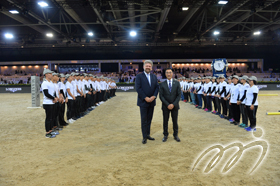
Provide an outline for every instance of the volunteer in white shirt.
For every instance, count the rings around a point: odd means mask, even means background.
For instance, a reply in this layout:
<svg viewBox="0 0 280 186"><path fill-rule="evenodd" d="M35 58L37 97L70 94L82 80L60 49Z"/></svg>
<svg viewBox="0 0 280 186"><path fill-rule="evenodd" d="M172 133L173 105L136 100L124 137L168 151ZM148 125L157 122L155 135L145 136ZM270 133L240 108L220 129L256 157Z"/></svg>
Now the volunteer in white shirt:
<svg viewBox="0 0 280 186"><path fill-rule="evenodd" d="M232 76L229 76L227 80L228 81L226 87L226 91L224 99L226 103L227 110L228 116L225 116L225 119L228 119L233 120L233 116L231 112L231 106L229 104L230 92L232 85Z"/></svg>
<svg viewBox="0 0 280 186"><path fill-rule="evenodd" d="M246 93L246 99L245 103L248 117L250 121L250 126L244 129L247 131L256 131L256 115L258 107L258 99L257 101L259 89L258 88L256 85L257 83L257 79L255 76L251 76L248 80L249 80L250 89L249 87Z"/></svg>
<svg viewBox="0 0 280 186"><path fill-rule="evenodd" d="M41 87L43 91L43 108L45 109L46 117L45 122L46 138L53 138L57 136L53 133L52 135L52 129L54 120L53 119L53 112L54 102L55 104L58 100L59 99L54 96L54 86L51 80L53 72L48 69L44 69L43 73L46 79L42 84Z"/></svg>
<svg viewBox="0 0 280 186"><path fill-rule="evenodd" d="M70 75L66 75L67 80L66 84L66 88L68 100L67 107L67 120L69 123L73 123L75 120L71 119L74 118L75 114L75 102L76 98L74 92L75 90L72 82L74 78L74 74Z"/></svg>
<svg viewBox="0 0 280 186"><path fill-rule="evenodd" d="M217 83L216 81L216 77L212 77L211 79L212 83L211 90L211 98L214 106L214 110L211 112L214 114L218 113L217 112L217 104L215 95Z"/></svg>
<svg viewBox="0 0 280 186"><path fill-rule="evenodd" d="M248 127L248 119L245 103L246 97L246 93L249 87L250 87L248 83L247 82L248 76L245 76L245 75L240 78L241 80L242 85L240 86L239 95L239 99L237 103L239 106L240 104L240 110L242 117L242 122L239 126L242 128L244 128Z"/></svg>
<svg viewBox="0 0 280 186"><path fill-rule="evenodd" d="M219 87L219 96L221 103L223 112L220 115L221 118L225 118L226 115L227 117L227 110L226 101L224 99L226 92L226 87L227 83L224 80L224 75L220 75L219 78L220 82Z"/></svg>
<svg viewBox="0 0 280 186"><path fill-rule="evenodd" d="M204 95L206 98L207 105L207 109L206 112L212 112L212 99L211 90L212 86L211 77L207 76L205 79L206 83L205 81L204 90Z"/></svg>
<svg viewBox="0 0 280 186"><path fill-rule="evenodd" d="M221 82L220 83L220 78L215 79L217 80L217 83L215 93L215 97L217 108L217 112L215 114L220 116L221 114L221 100L219 94L220 90L220 86Z"/></svg>
<svg viewBox="0 0 280 186"><path fill-rule="evenodd" d="M59 106L59 102L63 101L61 100L62 98L60 97L60 93L58 92L60 92L58 83L57 83L59 79L58 74L59 73L53 73L52 81L54 85L55 89L55 94L54 92L55 97L59 98L58 99L58 103L57 101L54 105L54 117L53 115L54 119L54 124L53 128L54 130L59 130L60 126L59 128L58 122ZM56 135L59 134L58 131L55 132L57 132Z"/></svg>
<svg viewBox="0 0 280 186"><path fill-rule="evenodd" d="M60 92L60 96L61 94L63 99L59 104L59 116L58 120L61 126L66 126L68 125L65 121L64 117L65 113L65 102L67 105L68 100L66 91L65 80L65 76L64 74L60 74L60 82L58 83Z"/></svg>
<svg viewBox="0 0 280 186"><path fill-rule="evenodd" d="M236 75L235 75L232 77L233 85L230 90L230 95L228 97L230 96L230 100L229 105L230 105L232 109L233 119L230 124L239 125L240 121L240 108L238 104L237 106L237 102L239 98L239 90L241 85L238 83L239 79L240 78Z"/></svg>
<svg viewBox="0 0 280 186"><path fill-rule="evenodd" d="M198 102L196 106L197 108L201 109L202 107L202 91L201 78L197 78L197 83L195 85L195 94L197 97Z"/></svg>

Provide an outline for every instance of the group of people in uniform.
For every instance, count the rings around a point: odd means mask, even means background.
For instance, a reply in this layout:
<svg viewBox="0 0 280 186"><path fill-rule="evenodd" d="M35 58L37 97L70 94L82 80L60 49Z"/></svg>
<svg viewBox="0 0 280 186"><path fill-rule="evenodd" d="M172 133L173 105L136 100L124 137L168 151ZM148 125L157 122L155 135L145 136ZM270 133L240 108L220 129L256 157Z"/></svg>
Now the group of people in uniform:
<svg viewBox="0 0 280 186"><path fill-rule="evenodd" d="M100 105L109 99L115 96L115 94L117 87L115 82L111 79L102 76L98 77L91 74L82 73L82 74L73 72L65 75L56 73L48 69L44 69L43 73L45 78L41 86L44 95L43 100L43 107L45 110L46 115L45 124L46 134L46 138L52 138L56 137L63 128L71 123L75 122L79 118L83 117ZM67 123L64 118L65 112L65 104L67 104L67 113L66 111Z"/></svg>
<svg viewBox="0 0 280 186"><path fill-rule="evenodd" d="M247 131L256 131L256 115L258 107L258 94L259 90L257 86L257 78L254 76L249 77L245 75L241 77L235 75L228 77L226 81L224 75L221 75L216 78L211 76L194 78L187 78L183 77L178 79L180 82L181 87L181 91L183 95L183 101L189 103L193 105L198 109L202 109L207 112L217 115L221 118L229 120L230 123L238 126L245 129ZM239 122L242 115L242 123ZM250 122L250 126L248 123L248 118Z"/></svg>

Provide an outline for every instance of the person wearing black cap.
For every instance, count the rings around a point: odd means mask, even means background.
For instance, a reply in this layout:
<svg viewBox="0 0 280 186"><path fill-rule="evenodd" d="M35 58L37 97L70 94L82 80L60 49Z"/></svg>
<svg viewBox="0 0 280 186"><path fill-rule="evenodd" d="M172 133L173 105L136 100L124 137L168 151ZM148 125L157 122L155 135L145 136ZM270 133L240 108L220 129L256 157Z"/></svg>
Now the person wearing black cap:
<svg viewBox="0 0 280 186"><path fill-rule="evenodd" d="M245 103L248 117L249 117L250 122L250 126L244 129L247 131L256 131L256 115L258 107L258 99L257 101L259 89L258 88L256 85L257 83L257 78L254 76L252 76L248 79L249 81L250 88L247 90L246 95L246 99Z"/></svg>
<svg viewBox="0 0 280 186"><path fill-rule="evenodd" d="M43 108L45 109L46 117L45 122L46 138L52 138L56 137L55 131L54 133L52 130L52 129L54 121L53 115L54 115L53 111L54 105L58 100L59 99L54 96L55 89L54 85L51 80L52 78L52 74L53 72L48 69L44 69L43 73L45 76L46 80L42 82L41 89L42 87L44 97L43 98Z"/></svg>

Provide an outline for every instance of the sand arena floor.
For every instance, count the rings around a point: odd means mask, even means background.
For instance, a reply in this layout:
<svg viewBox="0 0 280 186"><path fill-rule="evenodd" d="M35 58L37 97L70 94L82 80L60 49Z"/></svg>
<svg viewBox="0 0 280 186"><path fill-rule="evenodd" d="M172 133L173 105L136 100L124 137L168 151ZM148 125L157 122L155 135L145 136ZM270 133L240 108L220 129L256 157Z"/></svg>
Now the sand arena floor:
<svg viewBox="0 0 280 186"><path fill-rule="evenodd" d="M98 185L104 186L109 185L152 185L169 186L180 185L184 186L193 185L209 186L220 185L235 186L239 185L256 186L275 186L280 185L280 115L267 116L265 112L277 112L280 108L280 96L266 97L259 97L259 108L257 114L257 126L262 128L265 134L258 140L266 140L269 145L268 153L259 168L251 174L248 173L253 167L260 156L261 148L256 147L246 150L241 158L230 171L224 174L221 171L229 159L238 149L233 148L226 151L222 159L211 172L207 174L203 173L204 168L217 151L212 151L197 165L196 169L192 171L194 163L201 153L209 147L216 144L227 145L238 141L246 144L256 140L251 133L246 132L242 129L231 124L227 121L204 111L195 109L189 104L180 102L179 121L179 135L181 142L176 142L172 137L172 123L169 121L169 140L163 144L161 101L157 100L150 134L157 140L149 142L145 145L141 144L140 112L136 104L137 93L118 93L116 97L103 104L88 115L63 129L60 135L53 139L46 139L44 135L44 124L45 114L43 109L27 109L31 104L31 94L1 94L0 101L0 142L1 146L0 157L0 186L26 186L63 185L67 186ZM271 93L279 93L279 91L261 91L260 94Z"/></svg>

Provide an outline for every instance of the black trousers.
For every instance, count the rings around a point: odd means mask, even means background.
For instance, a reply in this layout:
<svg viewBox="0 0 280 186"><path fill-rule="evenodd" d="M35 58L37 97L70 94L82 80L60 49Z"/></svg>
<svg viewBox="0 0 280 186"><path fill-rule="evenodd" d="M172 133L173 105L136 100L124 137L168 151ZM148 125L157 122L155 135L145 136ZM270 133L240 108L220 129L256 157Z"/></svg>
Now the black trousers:
<svg viewBox="0 0 280 186"><path fill-rule="evenodd" d="M178 134L178 109L174 109L170 110L166 108L164 108L163 110L162 108L163 118L163 132L164 130L163 134L164 136L168 136L169 135L168 130L168 124L170 113L171 113L172 120L173 124L173 136L177 136Z"/></svg>
<svg viewBox="0 0 280 186"><path fill-rule="evenodd" d="M238 103L231 103L231 105L230 105L232 109L230 110L232 110L233 118L238 124L240 121L240 109L239 105L236 104Z"/></svg>
<svg viewBox="0 0 280 186"><path fill-rule="evenodd" d="M88 94L86 94L86 97L85 101L86 99L86 103L85 106L86 104L86 109L88 109L91 105L92 99L92 95Z"/></svg>
<svg viewBox="0 0 280 186"><path fill-rule="evenodd" d="M69 99L68 98L67 109L67 114L66 112L67 120L68 120L74 117L75 115L75 100Z"/></svg>
<svg viewBox="0 0 280 186"><path fill-rule="evenodd" d="M222 96L220 100L221 101L222 107L222 112L223 110L222 114L225 116L227 116L227 107L226 102Z"/></svg>
<svg viewBox="0 0 280 186"><path fill-rule="evenodd" d="M254 109L252 110L251 111L250 106L246 106L247 114L250 121L250 126L253 130L256 126L256 115L258 107L259 106L254 106Z"/></svg>
<svg viewBox="0 0 280 186"><path fill-rule="evenodd" d="M65 101L63 104L59 103L59 117L58 115L59 119L58 120L60 125L64 125L66 123L64 118L65 110Z"/></svg>
<svg viewBox="0 0 280 186"><path fill-rule="evenodd" d="M196 93L195 95L194 93L196 105L199 105L199 101Z"/></svg>
<svg viewBox="0 0 280 186"><path fill-rule="evenodd" d="M246 108L245 104L241 104L240 107L240 109L242 117L242 123L248 125L248 117Z"/></svg>
<svg viewBox="0 0 280 186"><path fill-rule="evenodd" d="M218 113L222 114L221 113L221 99L220 99L217 97L215 97L215 99L217 106Z"/></svg>
<svg viewBox="0 0 280 186"><path fill-rule="evenodd" d="M233 118L233 114L232 107L233 106L229 105L229 100L227 100L228 110L228 114L229 112L228 116L230 119Z"/></svg>
<svg viewBox="0 0 280 186"><path fill-rule="evenodd" d="M153 118L154 106L151 106L147 107L140 107L141 122L141 126L143 139L147 138L147 136L150 136L150 130L152 118Z"/></svg>
<svg viewBox="0 0 280 186"><path fill-rule="evenodd" d="M206 97L206 95L205 97L202 93L202 97L204 105L203 109L208 108Z"/></svg>
<svg viewBox="0 0 280 186"><path fill-rule="evenodd" d="M100 97L99 99L100 95L100 92L96 92L96 99L95 104L99 103Z"/></svg>
<svg viewBox="0 0 280 186"><path fill-rule="evenodd" d="M53 111L54 104L51 105L43 104L43 107L45 111L46 115L45 124L45 128L46 132L50 132L48 131L52 130L53 124L53 113L54 109Z"/></svg>
<svg viewBox="0 0 280 186"><path fill-rule="evenodd" d="M92 91L92 99L91 106L95 106L96 100L96 93L95 95Z"/></svg>
<svg viewBox="0 0 280 186"><path fill-rule="evenodd" d="M217 111L217 104L214 96L212 97L211 98L214 106L214 110Z"/></svg>
<svg viewBox="0 0 280 186"><path fill-rule="evenodd" d="M73 105L73 109L74 113L72 114L74 114L73 117L78 117L80 115L81 109L81 96L77 96L76 99L77 100L73 100L74 104Z"/></svg>
<svg viewBox="0 0 280 186"><path fill-rule="evenodd" d="M212 100L211 96L206 96L207 106L208 111L212 111Z"/></svg>
<svg viewBox="0 0 280 186"><path fill-rule="evenodd" d="M104 101L104 97L105 91L103 90L102 89L99 97L99 101L101 101L99 102Z"/></svg>
<svg viewBox="0 0 280 186"><path fill-rule="evenodd" d="M58 102L54 104L53 113L53 118L54 122L53 123L53 127L57 127L58 126L58 122L59 108L59 103Z"/></svg>
<svg viewBox="0 0 280 186"><path fill-rule="evenodd" d="M183 93L184 95L184 101L185 99L187 103L189 99L189 95L188 92Z"/></svg>

